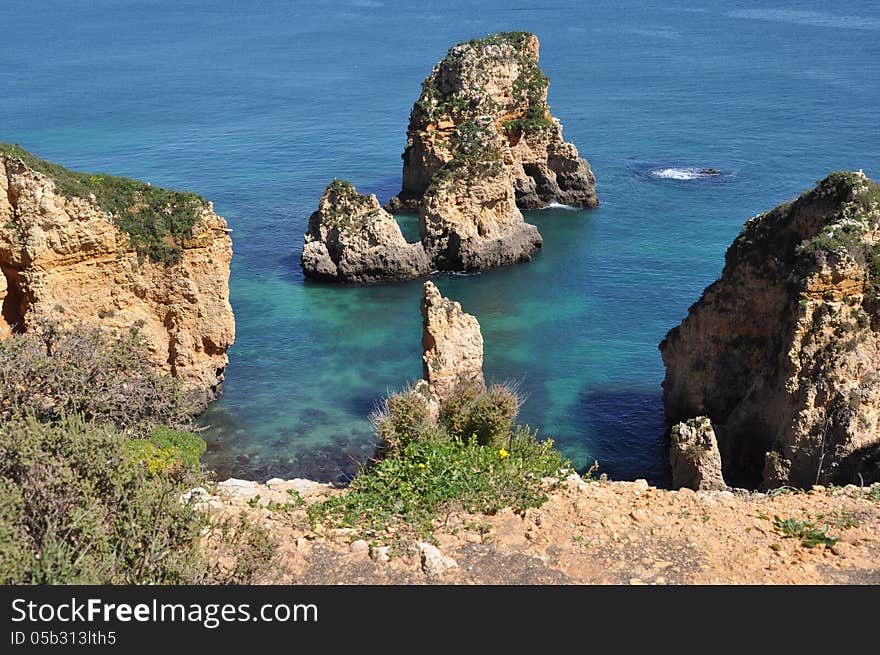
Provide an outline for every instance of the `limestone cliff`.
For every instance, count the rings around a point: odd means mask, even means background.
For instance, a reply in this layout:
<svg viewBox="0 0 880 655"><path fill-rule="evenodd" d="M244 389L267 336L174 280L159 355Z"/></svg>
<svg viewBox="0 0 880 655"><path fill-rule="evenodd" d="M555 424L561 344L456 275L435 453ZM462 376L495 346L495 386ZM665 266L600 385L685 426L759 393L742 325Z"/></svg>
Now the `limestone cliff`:
<svg viewBox="0 0 880 655"><path fill-rule="evenodd" d="M510 170L510 181L517 205L525 209L545 207L552 202L589 207L597 205L594 177L588 163L580 157L575 146L563 140L561 123L551 115L547 102L548 80L539 67L539 42L534 34L510 31L455 45L423 82L421 95L412 109L404 154L402 191L389 205L393 211L417 211L439 172L454 159L461 144L460 127L479 119L488 120L503 137L504 163ZM464 193L462 202L472 194Z"/></svg>
<svg viewBox="0 0 880 655"><path fill-rule="evenodd" d="M127 178L77 173L34 157L17 146L0 143L0 300L2 304L0 337L44 319L79 321L120 331L140 324L156 367L180 378L206 402L218 394L227 361L226 351L234 339L234 320L228 290L232 246L225 221L213 212L212 205L194 194L162 190Z"/></svg>
<svg viewBox="0 0 880 655"><path fill-rule="evenodd" d="M671 424L705 414L716 428L725 480L739 486L787 484L804 487L819 482L844 482L877 479L880 444L880 206L880 188L860 172L834 173L794 201L750 219L727 252L722 277L707 288L681 325L670 332L659 348L667 370L662 389L667 417Z"/></svg>
<svg viewBox="0 0 880 655"><path fill-rule="evenodd" d="M459 384L472 382L484 387L483 364L483 342L479 323L475 317L462 311L460 304L442 296L434 284L428 280L424 285L421 309L423 320L423 379L427 382L431 397L441 403L450 397L451 393Z"/></svg>
<svg viewBox="0 0 880 655"><path fill-rule="evenodd" d="M320 280L351 282L373 282L385 279L408 279L426 274L430 269L428 259L421 243L407 243L396 220L380 206L375 196L359 194L353 185L343 180L334 180L325 190L319 202L319 209L311 215L301 258L301 265L307 277Z"/></svg>

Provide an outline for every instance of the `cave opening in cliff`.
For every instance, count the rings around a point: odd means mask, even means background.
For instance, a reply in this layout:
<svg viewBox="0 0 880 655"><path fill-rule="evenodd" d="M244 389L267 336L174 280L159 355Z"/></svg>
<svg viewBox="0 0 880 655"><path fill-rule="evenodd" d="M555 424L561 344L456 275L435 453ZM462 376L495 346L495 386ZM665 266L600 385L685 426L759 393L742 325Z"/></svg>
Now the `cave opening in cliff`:
<svg viewBox="0 0 880 655"><path fill-rule="evenodd" d="M0 305L0 337L4 331L16 333L23 331L24 325L23 321L26 308L26 299L23 290L20 275L12 267L0 266L1 275L0 280L0 298L2 298L2 305Z"/></svg>

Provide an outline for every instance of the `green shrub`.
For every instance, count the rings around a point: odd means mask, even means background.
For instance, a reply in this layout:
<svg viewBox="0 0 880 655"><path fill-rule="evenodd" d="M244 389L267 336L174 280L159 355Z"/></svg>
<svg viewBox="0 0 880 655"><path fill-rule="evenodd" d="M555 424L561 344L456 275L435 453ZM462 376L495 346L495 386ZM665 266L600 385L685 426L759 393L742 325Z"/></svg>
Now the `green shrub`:
<svg viewBox="0 0 880 655"><path fill-rule="evenodd" d="M168 474L180 472L184 470L198 470L200 458L206 450L206 443L199 435L183 430L176 430L158 425L148 438L134 439L128 440L124 445L124 449L128 457L145 465L150 473L155 475L162 473Z"/></svg>
<svg viewBox="0 0 880 655"><path fill-rule="evenodd" d="M507 506L519 511L542 505L547 498L543 478L557 475L570 466L553 447L552 441L537 442L527 427L514 432L507 448L497 448L478 444L476 440L410 441L395 456L379 461L353 480L347 493L310 506L309 513L311 521L368 530L393 530L401 539L411 532L423 537L430 536L436 519L456 510L491 514Z"/></svg>
<svg viewBox="0 0 880 655"><path fill-rule="evenodd" d="M178 380L155 371L149 361L145 342L136 329L114 336L102 330L85 326L65 327L58 323L45 321L28 327L28 331L0 341L0 422L30 414L44 422L54 422L67 415L82 414L87 420L110 423L131 436L149 436L158 424L184 428L196 407L184 392Z"/></svg>
<svg viewBox="0 0 880 655"><path fill-rule="evenodd" d="M250 582L271 561L272 549L265 530L230 520L213 526L191 503L181 503L181 495L200 481L193 469L152 470L125 448L132 442L109 426L98 426L78 417L64 417L55 424L44 424L31 417L4 422L0 427L0 492L5 500L0 505L0 584L106 584ZM155 440L180 446L181 461L191 458L195 450L190 438L159 431ZM204 531L220 545L209 559L200 547ZM218 564L217 552L225 556L225 568Z"/></svg>
<svg viewBox="0 0 880 655"><path fill-rule="evenodd" d="M89 174L69 170L62 166L40 159L16 145L0 143L0 154L21 160L29 167L52 178L59 193L67 197L75 197L89 200L93 194L101 208L111 214L117 226L129 235L132 245L138 252L154 261L172 265L180 261L183 243L192 236L193 228L200 221L201 213L207 206L206 201L195 193L162 189L137 180L103 174Z"/></svg>
<svg viewBox="0 0 880 655"><path fill-rule="evenodd" d="M828 535L828 528L827 524L823 529L819 529L814 523L807 521L799 521L791 517L784 519L774 515L774 527L785 538L794 538L800 540L801 545L808 548L812 548L818 545L833 546L840 538Z"/></svg>
<svg viewBox="0 0 880 655"><path fill-rule="evenodd" d="M441 424L451 438L466 441L473 436L480 445L500 447L507 445L510 433L513 427L521 405L521 399L511 387L503 385L494 385L486 389L474 384L463 384L458 387L453 395L441 408L439 420Z"/></svg>
<svg viewBox="0 0 880 655"><path fill-rule="evenodd" d="M369 417L379 441L379 451L383 457L399 452L404 446L412 441L428 441L443 438L432 418L428 401L418 390L406 389L400 393L390 394Z"/></svg>

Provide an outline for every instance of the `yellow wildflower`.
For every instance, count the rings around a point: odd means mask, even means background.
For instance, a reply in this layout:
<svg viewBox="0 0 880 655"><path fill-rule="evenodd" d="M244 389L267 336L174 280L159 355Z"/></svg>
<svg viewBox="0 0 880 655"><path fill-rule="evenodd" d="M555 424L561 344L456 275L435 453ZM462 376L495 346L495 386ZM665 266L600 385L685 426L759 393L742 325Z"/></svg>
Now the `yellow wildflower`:
<svg viewBox="0 0 880 655"><path fill-rule="evenodd" d="M418 466L419 469L423 469L427 467L426 466L424 463L419 463Z"/></svg>
<svg viewBox="0 0 880 655"><path fill-rule="evenodd" d="M502 448L498 450L500 458L500 459L504 459L508 457L509 457L509 453L506 449Z"/></svg>

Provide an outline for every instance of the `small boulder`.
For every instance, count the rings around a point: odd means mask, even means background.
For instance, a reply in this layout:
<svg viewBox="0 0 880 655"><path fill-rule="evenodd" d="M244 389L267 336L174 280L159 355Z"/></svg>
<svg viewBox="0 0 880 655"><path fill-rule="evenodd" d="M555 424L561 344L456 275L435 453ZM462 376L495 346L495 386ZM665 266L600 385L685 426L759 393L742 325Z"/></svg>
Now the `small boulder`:
<svg viewBox="0 0 880 655"><path fill-rule="evenodd" d="M421 566L424 573L430 577L436 577L441 576L451 569L459 567L455 559L444 556L436 546L426 542L419 542L417 545L421 558Z"/></svg>

